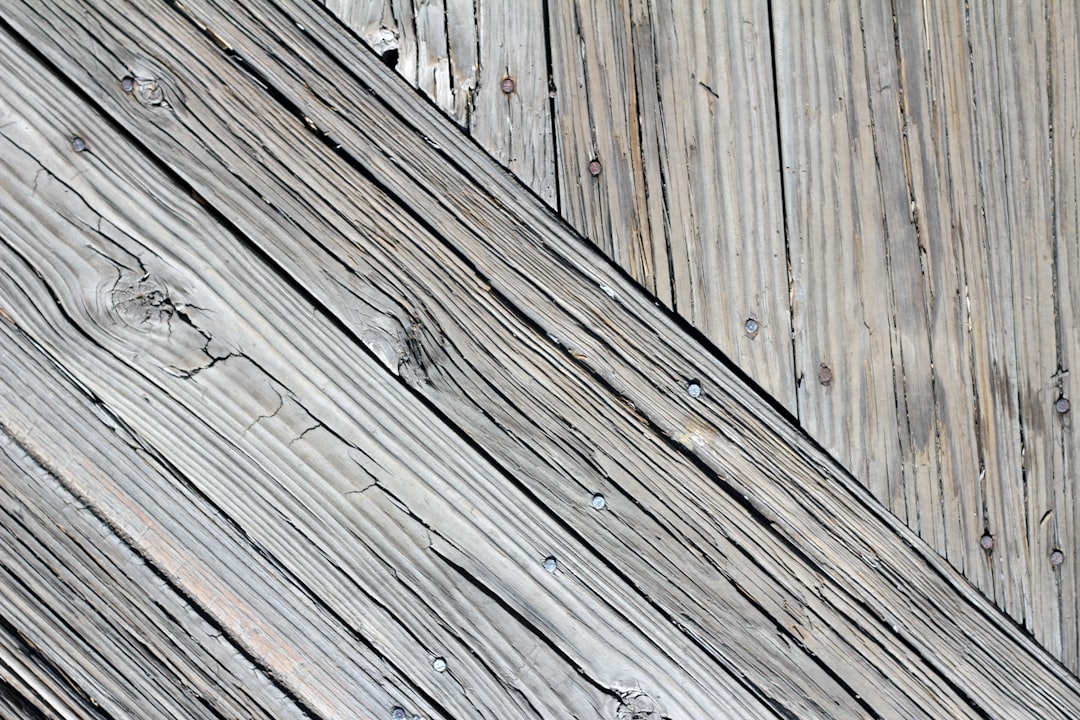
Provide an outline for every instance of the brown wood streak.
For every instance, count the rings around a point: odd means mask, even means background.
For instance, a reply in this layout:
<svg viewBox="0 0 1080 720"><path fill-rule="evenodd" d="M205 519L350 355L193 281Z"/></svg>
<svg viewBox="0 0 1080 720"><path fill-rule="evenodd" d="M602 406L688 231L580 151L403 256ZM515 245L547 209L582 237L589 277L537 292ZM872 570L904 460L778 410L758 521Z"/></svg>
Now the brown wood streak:
<svg viewBox="0 0 1080 720"><path fill-rule="evenodd" d="M581 246L549 213L386 77L386 69L319 35L344 67L355 68L374 93L318 54L292 18L265 4L254 17L210 4L190 3L197 21L211 27L260 77L254 84L223 59L211 60L204 40L193 34L177 13L106 5L44 20L39 7L14 6L9 21L77 86L85 89L503 467L511 468L564 525L552 528L555 538L571 527L593 546L648 553L649 563L620 563L620 568L651 595L642 616L678 617L687 655L701 654L748 677L749 694L738 684L726 688L754 708L761 692L771 704L839 701L854 710L852 692L879 714L1007 716L1077 712L1077 682L998 616L956 574L876 506L849 476L735 377L727 365L687 336L632 285ZM168 107L142 107L116 89L124 72L152 73L169 90ZM169 442L139 404L125 399L103 376L80 370L162 443ZM706 608L725 604L757 631L742 655L732 652L730 626ZM363 433L315 387L305 401L359 440ZM340 376L326 357L314 367L308 361L283 376L297 383L299 367L348 389L347 398L363 390ZM582 508L581 495L602 488L619 501L619 512L597 516ZM298 108L348 154L333 154L282 106L277 97ZM813 655L775 650L776 626L794 626ZM469 572L496 587L499 571L520 578L520 571L471 559ZM580 548L571 556L614 589L610 567ZM175 357L138 343L158 383ZM322 357L300 334L277 339L294 357ZM288 7L310 29L326 20L305 6ZM617 394L652 424L647 431L618 408ZM685 380L697 377L706 389L695 401L685 395ZM659 530L663 545L635 536L635 526ZM177 396L195 402L184 382L168 383ZM850 689L839 691L821 667L837 672ZM198 371L207 384L230 364ZM667 577L689 573L687 588L672 587ZM1007 692L986 677L1017 678ZM716 698L688 693L685 708ZM801 690L775 693L770 684L783 681ZM394 113L406 107L419 133ZM341 333L333 328L316 334L324 343ZM409 340L395 351L395 327ZM259 83L269 83L280 96L263 95ZM148 43L140 34L165 25ZM306 88L335 103L327 109ZM40 334L57 323L35 320ZM63 287L63 277L50 274L50 283ZM64 44L48 28L60 25Z"/></svg>

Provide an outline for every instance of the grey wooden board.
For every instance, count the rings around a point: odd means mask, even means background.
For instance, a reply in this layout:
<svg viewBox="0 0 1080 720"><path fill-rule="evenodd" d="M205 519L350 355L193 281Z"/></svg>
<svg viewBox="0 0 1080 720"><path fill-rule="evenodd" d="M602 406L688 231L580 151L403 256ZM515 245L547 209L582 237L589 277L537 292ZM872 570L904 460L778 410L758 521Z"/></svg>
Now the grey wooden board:
<svg viewBox="0 0 1080 720"><path fill-rule="evenodd" d="M566 532L589 533L592 548L611 542L620 571L641 573L653 611L679 618L678 631L724 663L725 624L692 604L746 598L772 621L753 642L767 644L781 627L883 715L1041 712L1071 714L1076 683L869 498L867 494L707 349L701 347L621 275L602 263L486 158L479 158L425 106L386 77L386 70L360 54L342 65L363 68L385 107L324 59L302 86L291 73L308 74L303 58L319 55L292 23L262 7L257 20L273 24L273 36L237 12L217 16L212 6L199 7L198 23L211 23L214 45L167 9L139 23L140 7L99 8L93 41L72 18L63 49L38 29L33 7L11 20L74 80L72 87L99 87L94 97L193 184L205 201L229 210L240 229L335 311L341 323L428 399L523 484L513 485ZM262 159L301 157L286 185L271 173L249 170L251 156L190 120L197 117L229 138L213 94L201 94L198 70L217 46L229 47L281 95L270 96L224 61L213 64L214 87L226 88L228 107L260 141ZM201 337L180 366L142 338L136 355L182 396L193 392L167 365L189 372L208 362ZM636 565L626 548L649 552L666 566L703 569L687 597L656 579L656 568ZM132 58L122 37L132 27L167 26L149 54ZM88 174L114 143L106 127L94 130L104 143L96 149L89 117L79 117L92 150L73 159ZM771 662L798 662L801 649L784 658L759 647L759 654L738 657L740 669L766 675ZM634 540L635 526L618 522L638 509L645 523L668 527L663 544ZM384 185L371 185L351 164L304 128L311 125L328 134ZM627 496L619 511L597 515L586 503L596 487ZM239 382L227 359L194 374L199 382ZM402 106L423 130L385 131ZM159 420L128 399L125 409L158 434ZM136 97L121 94L118 79L131 70L140 74ZM1007 691L985 680L986 666L1019 681ZM262 43L280 50L287 36L299 55L264 55ZM320 378L344 350L334 345L335 353L317 355ZM706 390L700 399L685 396L688 378L697 378ZM356 300L381 288L380 313ZM608 559L589 570L592 582L615 569ZM413 329L402 349L394 353L395 328ZM307 122L282 110L281 99L303 108ZM394 198L408 198L419 218L394 208ZM95 382L122 401L123 390L99 376ZM395 306L417 313L388 327ZM276 311L269 326L287 327L291 313ZM334 112L311 102L312 92L333 100ZM316 239L350 259L348 272ZM179 303L185 285L163 278ZM116 66L97 74L85 72L103 59ZM111 38L109 51L96 56L93 43ZM562 468L544 471L546 450ZM336 190L332 178L348 179L348 194ZM302 16L304 27L317 27L320 15ZM317 385L306 402L325 402ZM438 297L454 297L451 308L436 306ZM359 394L355 381L333 380ZM583 462L598 446L611 449ZM455 148L454 162L438 148Z"/></svg>

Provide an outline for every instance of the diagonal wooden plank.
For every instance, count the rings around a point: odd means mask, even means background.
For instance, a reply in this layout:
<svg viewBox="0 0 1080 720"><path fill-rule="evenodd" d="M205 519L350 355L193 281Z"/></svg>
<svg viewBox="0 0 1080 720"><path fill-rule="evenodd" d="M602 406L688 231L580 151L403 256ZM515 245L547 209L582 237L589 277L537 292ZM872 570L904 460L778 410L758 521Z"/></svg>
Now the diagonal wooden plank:
<svg viewBox="0 0 1080 720"><path fill-rule="evenodd" d="M731 667L666 632L670 619L658 615L587 546L561 534L530 497L500 484L500 471L483 460L443 425L354 343L210 219L185 189L144 170L148 159L89 113L70 113L40 67L29 66L23 83L4 78L4 97L50 111L49 119L5 106L4 155L11 194L0 208L5 276L4 313L36 334L55 357L144 433L144 439L243 533L243 541L273 558L274 575L309 592L340 624L340 634L360 634L391 669L391 691L412 686L425 689L407 705L427 717L500 713L522 717L610 714L645 704L647 696L681 714L716 716L733 706L748 717L775 717ZM791 662L786 641L770 637L771 622L739 596L720 604L753 640L720 638L734 657L751 654L763 642L775 649L766 678L799 714L820 714L824 707L858 707L827 674L799 652ZM351 680L353 646L313 653L309 644L285 659L257 646L259 656L322 715L386 712L391 706L376 688L335 710L333 695ZM306 605L227 573L195 596L214 610L217 595L256 605L253 589L301 615ZM116 160L102 167L76 168L60 129L73 122L114 150ZM221 624L240 638L264 634L257 617L226 615ZM212 551L196 544L184 565L201 563L211 577L222 571ZM94 499L106 514L148 503L98 494ZM23 393L18 365L4 376L14 404ZM543 561L549 552L566 564L557 587ZM332 658L318 677L301 670L318 656ZM39 314L54 293L69 311ZM27 411L17 424L33 435L35 416ZM801 673L807 678L791 685L770 676ZM449 663L446 677L432 669L435 657ZM144 479L117 473L119 483L141 485ZM169 488L157 485L157 500L168 506ZM180 526L200 524L179 508ZM47 286L35 280L28 263L40 268ZM193 543L187 534L172 540L185 549ZM270 615L265 633L278 636ZM51 385L39 376L30 388Z"/></svg>
<svg viewBox="0 0 1080 720"><path fill-rule="evenodd" d="M292 73L308 74L309 88L321 77L293 57L279 57L261 50L286 35L301 49L308 39L287 19L267 13L277 32L245 37L246 31L263 31L251 17L216 17L208 7L200 22L213 21L213 32L279 93L244 118L282 158L292 143L329 178L363 168L383 185L362 186L361 201L373 203L389 188L400 198L431 191L431 201L409 204L423 222L408 230L442 229L435 238L452 252L435 261L451 280L469 276L463 255L484 273L485 286L455 295L459 308L495 295L518 314L510 316L519 338L537 338L514 349L527 358L555 352L562 374L603 397L617 391L650 423L642 437L662 440L649 448L691 493L678 506L712 528L705 505L749 551L723 570L745 579L763 567L783 593L802 587L797 603L852 631L818 626L800 639L849 677L845 677L880 712L905 712L889 701L903 702L911 715L930 711L919 703L942 703L945 712L1022 713L1047 703L1066 716L1076 696L1072 680L1013 627L1001 619L953 573L871 502L856 484L746 387L717 356L696 343L616 272L602 264L502 175L469 157L467 146L432 120L426 108L411 108L410 117L430 121L422 135L378 133L395 107L409 107L406 97L361 56L346 66L368 68L365 78L390 105L365 109L355 98L368 99L349 73L332 73L316 91L335 99L340 115L318 106ZM123 42L97 57L90 39L82 64L69 61L87 38L77 21L65 25L76 42L60 50L24 16L19 24L77 83L102 88L101 102L153 144L176 154L172 162L195 180L200 193L228 207L224 193L247 193L254 182L270 201L310 224L314 218L267 178L231 165L248 186L224 188L184 158L213 139L192 134L180 120L196 116L192 103L200 102L187 69L153 76L170 92L166 109L154 91L139 96L163 111L148 123L140 107L120 96L115 85L127 70L115 57ZM260 118L302 106L312 123L348 149L356 164L318 157L294 114L292 125L259 124ZM454 349L437 342L427 346L439 362L416 386L458 417L462 404L446 381ZM591 436L558 419L562 412L589 428L588 418L558 393L539 387L545 402L536 412L558 411L546 430L573 444ZM514 459L514 439L496 424L470 415L460 423L497 457ZM621 458L641 458L641 441L624 434L634 419L608 405L603 418L619 435L594 434L617 443ZM979 664L1026 678L1009 694L983 681ZM229 98L240 106L262 97L258 86L234 75L225 86L246 91ZM877 672L869 672L841 650L844 635L872 640L854 651ZM154 51L186 56L183 43L155 36ZM126 25L113 21L95 24L93 37L106 38ZM677 523L676 512L650 502L648 507L666 522ZM694 377L706 392L688 399L683 382ZM229 178L229 166L205 154L219 178ZM94 56L116 65L95 79ZM777 597L755 600L781 616ZM326 293L316 274L303 273L304 281ZM330 243L333 233L309 231L307 237ZM488 413L508 411L475 395ZM170 25L171 32L196 45L181 25ZM881 676L906 688L895 694L882 684ZM364 236L366 253L377 252L376 237ZM396 238L398 255L409 251L408 237ZM433 260L410 254L411 270ZM465 151L451 158L432 144ZM169 21L156 13L142 28ZM264 202L251 206L281 220ZM746 583L757 592L766 592L770 583ZM342 304L337 313L357 312L355 304ZM335 96L330 85L357 90ZM274 237L268 222L258 240ZM124 18L139 17L138 8L126 8ZM201 68L198 55L189 57L189 68ZM314 28L320 17L312 14L303 24ZM304 191L305 202L314 204L319 195ZM499 343L490 339L481 347L490 353ZM357 212L356 196L341 206ZM499 364L518 363L518 358L498 357ZM689 445L688 453L663 437ZM702 635L723 635L715 625ZM559 339L557 347L537 330ZM286 131L289 143L273 139Z"/></svg>
<svg viewBox="0 0 1080 720"><path fill-rule="evenodd" d="M193 717L208 715L283 718L311 717L241 652L158 575L54 476L5 432L0 437L0 529L6 541L0 545L4 613L1 625L7 640L15 634L22 646L35 648L24 668L0 671L17 675L18 681L49 681L52 668L65 681L72 700L83 705L81 716L98 717L99 709L113 704L130 712L140 705L159 717ZM14 344L4 343L6 351L19 351ZM52 712L69 711L53 704Z"/></svg>

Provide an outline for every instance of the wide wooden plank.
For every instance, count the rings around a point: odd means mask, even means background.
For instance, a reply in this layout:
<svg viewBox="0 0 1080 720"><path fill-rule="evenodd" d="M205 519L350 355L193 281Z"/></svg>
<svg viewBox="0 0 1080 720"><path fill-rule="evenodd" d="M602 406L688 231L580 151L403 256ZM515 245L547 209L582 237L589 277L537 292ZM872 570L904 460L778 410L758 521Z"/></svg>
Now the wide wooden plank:
<svg viewBox="0 0 1080 720"><path fill-rule="evenodd" d="M618 272L602 263L539 204L441 125L440 118L387 78L385 68L338 45L328 48L341 64L310 63L320 52L291 17L265 5L255 17L200 4L191 8L207 36L195 36L179 15L158 12L133 27L169 27L149 45L126 33L141 8L101 9L92 36L73 17L41 19L30 6L11 21L74 80L72 87L97 87L100 102L191 182L207 201L234 210L238 227L337 313L340 321L499 462L528 480L528 488L577 532L594 532L598 548L607 532L625 547L650 548L605 512L598 517L582 500L597 488L627 495L619 514L641 511L644 519L673 529L656 556L675 567L694 568L708 560L701 578L725 578L739 593L708 582L708 602L743 594L774 621L754 642L765 643L780 629L844 679L869 712L896 716L947 715L1073 714L1076 681L996 613L953 572L877 506L855 482L740 380L723 360L699 344ZM722 624L663 583L648 585L652 607L678 619L681 631L725 661L718 642L729 635ZM219 47L257 75L255 83L223 60L207 68L198 48ZM1007 692L985 680L988 666L1020 681ZM119 79L131 71L144 83L134 98L121 95ZM43 29L59 23L71 40L60 49ZM241 112L243 129L233 136L218 116ZM317 28L321 16L290 5L305 28ZM213 87L228 88L228 103L201 91L213 77ZM740 659L744 668L773 661L767 652ZM423 129L415 133L393 109L403 107ZM294 170L287 184L259 164ZM245 149L249 131L260 139L255 152ZM582 483L573 494L554 476ZM440 306L431 297L454 297L453 307ZM400 124L398 133L385 132L388 116ZM334 187L337 178L354 188L346 195ZM364 68L363 85L346 68ZM333 111L313 97L332 98ZM779 692L769 702L791 702Z"/></svg>

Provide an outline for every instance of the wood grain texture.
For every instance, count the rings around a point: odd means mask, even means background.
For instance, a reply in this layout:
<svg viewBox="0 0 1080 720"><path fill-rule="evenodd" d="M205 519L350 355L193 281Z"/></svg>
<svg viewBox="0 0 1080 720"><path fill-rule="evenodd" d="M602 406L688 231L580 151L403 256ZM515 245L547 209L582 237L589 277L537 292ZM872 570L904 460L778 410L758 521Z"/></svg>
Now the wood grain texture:
<svg viewBox="0 0 1080 720"><path fill-rule="evenodd" d="M685 317L785 406L887 506L1074 670L1080 669L1080 600L1075 563L1049 564L1055 549L1072 559L1080 550L1074 528L1080 517L1069 460L1076 446L1069 419L1052 409L1057 398L1068 397L1069 359L1077 353L1071 268L1076 259L1075 207L1076 19L1071 3L975 3L969 6L837 3L681 3L564 2L547 5L560 213L659 299ZM354 28L350 2L335 9Z"/></svg>
<svg viewBox="0 0 1080 720"><path fill-rule="evenodd" d="M1066 63L1078 53L1073 41L1048 46L1069 11L1037 3L903 6L893 15L874 5L816 3L778 13L775 22L788 205L795 304L796 358L800 375L799 414L805 427L967 577L1073 669L1077 670L1076 569L1049 561L1055 548L1074 558L1079 548L1071 529L1078 511L1068 460L1075 446L1067 417L1055 412L1054 401L1066 394L1067 362L1080 336L1061 323L1059 254L1077 246L1075 228L1056 233L1056 182L1072 183L1077 165L1055 163L1053 54ZM817 377L822 362L832 371L829 384ZM984 533L992 540L990 552L980 545Z"/></svg>
<svg viewBox="0 0 1080 720"><path fill-rule="evenodd" d="M0 210L6 280L5 316L34 330L54 357L146 435L139 440L153 447L275 564L275 576L312 594L308 602L286 604L289 613L302 613L311 601L325 607L339 623L338 633L356 636L388 664L415 675L421 700L380 699L379 687L338 707L326 695L350 681L347 649L324 648L324 678L298 673L273 654L265 660L323 717L385 716L394 702L427 717L467 717L495 713L519 717L618 716L635 708L668 708L676 716L722 716L730 707L749 717L775 717L754 689L702 647L685 647L669 623L589 548L557 526L535 503L447 428L361 348L212 221L184 189L146 172L140 152L87 112L67 115L47 86L35 91L8 78L4 95L50 111L51 122L6 108L5 156L17 198ZM761 626L771 650L754 673L766 678L798 672L800 657L808 679L788 689L801 713L822 714L817 706L858 708L821 667L772 636L771 623L735 592L748 626ZM116 156L102 167L71 167L60 128L74 121ZM244 580L222 577L228 588L199 596L213 607L216 593L251 602ZM231 634L263 634L257 618L224 618ZM549 552L566 565L556 575L542 563ZM65 310L39 315L54 292ZM718 637L749 654L756 643ZM36 282L28 264L41 267L49 280ZM449 671L441 676L430 664L445 657ZM179 252L168 240L179 236L187 242ZM303 654L290 664L305 666L314 656ZM24 80L41 77L40 68L30 67ZM36 136L34 128L52 126L49 136ZM268 596L281 604L291 599L279 592ZM212 552L200 558L215 572ZM52 235L58 241L44 245L34 239ZM78 197L74 211L64 200ZM803 699L816 686L817 699Z"/></svg>
<svg viewBox="0 0 1080 720"><path fill-rule="evenodd" d="M439 685L407 649L379 647L457 711L476 701L506 711L525 708L489 677L487 667L517 667L514 652L528 641L555 654L519 694L558 709L591 702L597 686L551 679L569 653L599 683L624 704L643 663L662 668L647 678L688 677L681 689L665 683L661 697L673 717L734 703L746 714L925 716L1072 716L1078 702L1077 681L996 611L731 370L564 226L370 58L319 30L326 19L306 5L257 4L252 16L208 2L176 7L101 4L76 12L16 4L6 21L117 122L235 225L241 244L201 232L156 230L118 198L92 206L121 231L62 246L71 273L45 261L31 231L9 233L25 298L4 311L34 334L194 477L214 477L208 487L288 562L307 556L282 545L299 525L318 536L320 550L345 564L307 568L304 582L326 594L341 571L359 584L369 570L364 559L339 554L365 533L356 523L368 502L333 500L357 487L314 460L339 441L377 459L364 469L395 468L374 481L428 523L409 558L431 598L448 593L446 562L463 570L465 605L485 614L445 621L476 641L477 653L413 618L427 648L446 648L459 681L481 689L464 698ZM50 147L83 199L140 186L108 180L131 154L101 120L40 88L45 71L35 67L21 92L43 94L32 106L50 107ZM147 286L89 301L116 266L105 240L152 268ZM93 362L75 363L77 337L47 298L46 286L98 344ZM9 216L40 224L60 209L24 190ZM609 650L627 631L679 647L650 656ZM64 157L65 128L78 125L92 151ZM192 453L170 428L199 430L212 459ZM472 445L442 434L432 413L452 420ZM612 498L612 512L595 513L587 498L599 489ZM566 561L552 581L538 562L549 552ZM273 494L274 513L259 496L242 488L247 477ZM412 518L391 501L379 509L407 528ZM338 612L360 626L357 608L335 594ZM119 79L131 72L140 88L132 97L119 91ZM317 531L304 514L277 519L282 511L319 510ZM666 629L628 631L625 616ZM320 448L298 459L301 434ZM498 627L534 634L499 641ZM189 225L199 210L174 200ZM62 225L66 233L99 226L92 221ZM686 395L690 378L705 389L700 398ZM623 628L597 639L596 627ZM1013 688L987 678L1017 678ZM385 539L381 552L403 551ZM171 320L178 306L189 321Z"/></svg>

